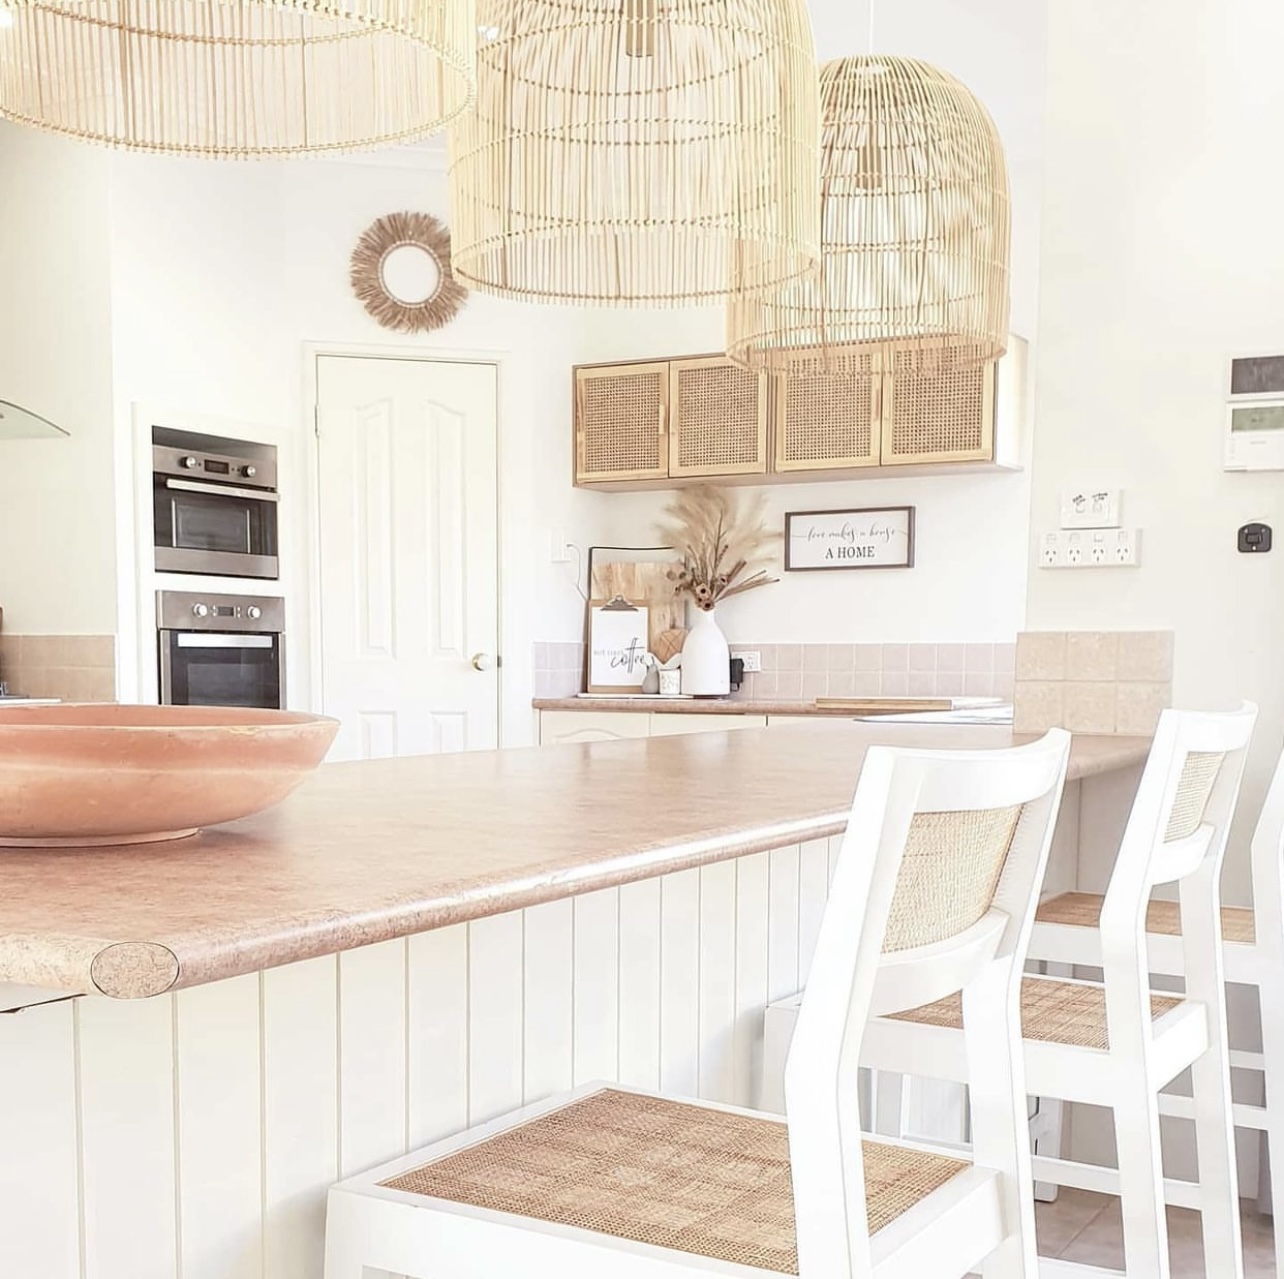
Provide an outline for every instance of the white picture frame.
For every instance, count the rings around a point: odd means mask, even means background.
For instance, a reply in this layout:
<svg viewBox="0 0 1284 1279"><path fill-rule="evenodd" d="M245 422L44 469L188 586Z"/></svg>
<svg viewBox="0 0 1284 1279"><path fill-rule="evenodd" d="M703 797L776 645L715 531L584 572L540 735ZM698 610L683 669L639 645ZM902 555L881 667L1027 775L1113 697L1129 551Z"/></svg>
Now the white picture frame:
<svg viewBox="0 0 1284 1279"><path fill-rule="evenodd" d="M785 571L814 571L911 568L914 563L914 506L790 512L785 517Z"/></svg>
<svg viewBox="0 0 1284 1279"><path fill-rule="evenodd" d="M589 607L590 614L587 691L591 693L636 693L641 692L647 669L646 656L649 650L649 608L644 605L621 607L616 602L592 601Z"/></svg>

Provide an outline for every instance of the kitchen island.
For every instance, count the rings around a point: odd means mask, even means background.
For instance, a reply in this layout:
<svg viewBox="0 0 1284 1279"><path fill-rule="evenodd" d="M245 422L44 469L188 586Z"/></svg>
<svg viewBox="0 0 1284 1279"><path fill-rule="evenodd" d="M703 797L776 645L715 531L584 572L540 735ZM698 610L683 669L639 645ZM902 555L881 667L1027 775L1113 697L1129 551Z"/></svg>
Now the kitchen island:
<svg viewBox="0 0 1284 1279"><path fill-rule="evenodd" d="M1015 740L1005 729L839 723L328 766L279 809L166 846L0 852L0 980L76 995L0 1016L0 1275L37 1279L319 1279L324 1190L336 1179L547 1093L596 1077L751 1105L755 1097L763 1006L803 983L862 755L871 744L994 749ZM1071 763L1072 790L1059 833L1062 888L1079 875L1079 788L1126 804L1148 745L1144 738L1076 738Z"/></svg>

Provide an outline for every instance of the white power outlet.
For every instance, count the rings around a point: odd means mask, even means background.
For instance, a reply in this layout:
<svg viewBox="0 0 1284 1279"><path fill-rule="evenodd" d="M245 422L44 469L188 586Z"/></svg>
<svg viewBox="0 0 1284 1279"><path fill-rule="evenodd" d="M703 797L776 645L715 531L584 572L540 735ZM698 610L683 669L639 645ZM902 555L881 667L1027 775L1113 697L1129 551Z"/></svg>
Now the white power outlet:
<svg viewBox="0 0 1284 1279"><path fill-rule="evenodd" d="M745 674L762 672L761 652L754 650L745 651L741 650L733 650L731 654L732 658L740 658L743 662L743 669Z"/></svg>
<svg viewBox="0 0 1284 1279"><path fill-rule="evenodd" d="M1061 530L1045 532L1038 542L1038 565L1044 568L1102 568L1135 567L1140 564L1141 529L1125 529L1105 528L1101 529Z"/></svg>
<svg viewBox="0 0 1284 1279"><path fill-rule="evenodd" d="M1122 505L1122 490L1100 486L1087 486L1063 492L1061 499L1060 521L1062 529L1086 529L1117 528L1121 525Z"/></svg>

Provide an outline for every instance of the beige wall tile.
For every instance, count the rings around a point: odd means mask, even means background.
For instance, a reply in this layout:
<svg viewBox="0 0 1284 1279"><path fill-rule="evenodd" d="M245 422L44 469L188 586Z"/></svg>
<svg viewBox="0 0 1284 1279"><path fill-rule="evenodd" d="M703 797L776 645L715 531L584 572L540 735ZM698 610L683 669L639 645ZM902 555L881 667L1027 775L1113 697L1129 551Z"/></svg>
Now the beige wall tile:
<svg viewBox="0 0 1284 1279"><path fill-rule="evenodd" d="M882 674L880 692L882 696L901 697L908 696L908 673L904 671L892 671L884 670Z"/></svg>
<svg viewBox="0 0 1284 1279"><path fill-rule="evenodd" d="M804 674L825 674L828 669L828 646L821 644L808 644L803 646L802 669Z"/></svg>
<svg viewBox="0 0 1284 1279"><path fill-rule="evenodd" d="M1164 682L1120 682L1116 687L1116 732L1122 735L1150 735L1155 731L1161 711L1172 704L1172 684Z"/></svg>
<svg viewBox="0 0 1284 1279"><path fill-rule="evenodd" d="M937 645L937 671L942 672L963 672L965 667L966 651L966 645L952 643Z"/></svg>
<svg viewBox="0 0 1284 1279"><path fill-rule="evenodd" d="M852 696L859 697L878 697L881 693L881 671L856 671L853 675L853 683Z"/></svg>
<svg viewBox="0 0 1284 1279"><path fill-rule="evenodd" d="M882 645L876 644L856 644L854 648L854 654L855 670L859 672L876 672L882 670Z"/></svg>
<svg viewBox="0 0 1284 1279"><path fill-rule="evenodd" d="M803 676L801 671L782 671L777 672L777 686L775 696L781 700L792 701L800 701L802 696L802 686Z"/></svg>
<svg viewBox="0 0 1284 1279"><path fill-rule="evenodd" d="M964 681L964 672L944 671L937 671L934 691L935 695L954 697L963 695Z"/></svg>
<svg viewBox="0 0 1284 1279"><path fill-rule="evenodd" d="M1020 733L1040 733L1050 728L1063 726L1064 713L1064 683L1057 681L1028 681L1018 678L1015 686L1013 731Z"/></svg>
<svg viewBox="0 0 1284 1279"><path fill-rule="evenodd" d="M1064 714L1063 727L1073 732L1089 734L1110 734L1114 732L1116 719L1116 695L1114 682L1104 681L1099 682L1067 681L1064 686Z"/></svg>
<svg viewBox="0 0 1284 1279"><path fill-rule="evenodd" d="M828 695L829 687L829 677L827 673L803 673L802 680L802 698L804 702L811 702Z"/></svg>
<svg viewBox="0 0 1284 1279"><path fill-rule="evenodd" d="M908 671L908 645L900 643L894 644L883 644L882 649L882 667L883 671L904 672Z"/></svg>
<svg viewBox="0 0 1284 1279"><path fill-rule="evenodd" d="M851 671L830 671L828 678L828 697L848 698L855 696L855 689L856 673Z"/></svg>
<svg viewBox="0 0 1284 1279"><path fill-rule="evenodd" d="M739 646L750 650L755 649L760 652L763 672L770 672L774 674L778 668L777 651L777 645L767 645L750 644Z"/></svg>
<svg viewBox="0 0 1284 1279"><path fill-rule="evenodd" d="M1170 631L1150 632L1123 632L1119 634L1119 647L1117 679L1127 682L1167 682L1174 677L1174 633Z"/></svg>
<svg viewBox="0 0 1284 1279"><path fill-rule="evenodd" d="M995 644L994 649L994 667L996 674L1005 674L1012 675L1015 670L1015 658L1016 646L1014 642L1006 644Z"/></svg>
<svg viewBox="0 0 1284 1279"><path fill-rule="evenodd" d="M994 695L994 675L992 671L976 671L968 670L964 675L963 693L967 696L974 697L990 697Z"/></svg>
<svg viewBox="0 0 1284 1279"><path fill-rule="evenodd" d="M85 665L102 669L115 669L115 637L108 635L86 637L86 649L87 659Z"/></svg>
<svg viewBox="0 0 1284 1279"><path fill-rule="evenodd" d="M930 644L910 644L908 652L908 668L910 672L934 672L937 668L937 646Z"/></svg>
<svg viewBox="0 0 1284 1279"><path fill-rule="evenodd" d="M1065 679L1066 634L1062 632L1023 632L1017 636L1015 660L1015 673L1018 683L1024 680L1044 682Z"/></svg>
<svg viewBox="0 0 1284 1279"><path fill-rule="evenodd" d="M784 644L776 646L776 661L778 672L801 672L803 668L803 646L798 644Z"/></svg>
<svg viewBox="0 0 1284 1279"><path fill-rule="evenodd" d="M851 673L855 668L855 646L850 644L832 644L827 646L827 663L830 673L839 672Z"/></svg>
<svg viewBox="0 0 1284 1279"><path fill-rule="evenodd" d="M911 670L908 674L908 692L910 696L919 697L930 697L936 695L936 681L937 677L935 671L919 671Z"/></svg>
<svg viewBox="0 0 1284 1279"><path fill-rule="evenodd" d="M965 662L965 672L992 672L994 668L994 645L986 643L978 644L970 643L966 645Z"/></svg>
<svg viewBox="0 0 1284 1279"><path fill-rule="evenodd" d="M1115 680L1116 676L1119 635L1115 632L1070 632L1066 641L1066 679L1073 681L1107 682Z"/></svg>
<svg viewBox="0 0 1284 1279"><path fill-rule="evenodd" d="M993 696L1002 698L1006 701L1011 701L1013 697L1015 684L1014 677L1011 673L996 672L994 678Z"/></svg>
<svg viewBox="0 0 1284 1279"><path fill-rule="evenodd" d="M765 700L774 699L778 694L778 677L775 670L755 674L752 692L753 697Z"/></svg>

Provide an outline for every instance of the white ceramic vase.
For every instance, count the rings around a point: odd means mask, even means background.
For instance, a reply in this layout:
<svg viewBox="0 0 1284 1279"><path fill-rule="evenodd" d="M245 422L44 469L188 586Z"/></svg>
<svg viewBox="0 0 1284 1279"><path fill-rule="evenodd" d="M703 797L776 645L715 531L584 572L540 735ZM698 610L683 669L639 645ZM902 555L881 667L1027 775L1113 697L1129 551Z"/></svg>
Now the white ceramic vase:
<svg viewBox="0 0 1284 1279"><path fill-rule="evenodd" d="M681 675L682 694L690 696L721 696L730 693L730 658L728 642L717 623L714 610L707 611L693 607L690 611L695 615L682 648Z"/></svg>

